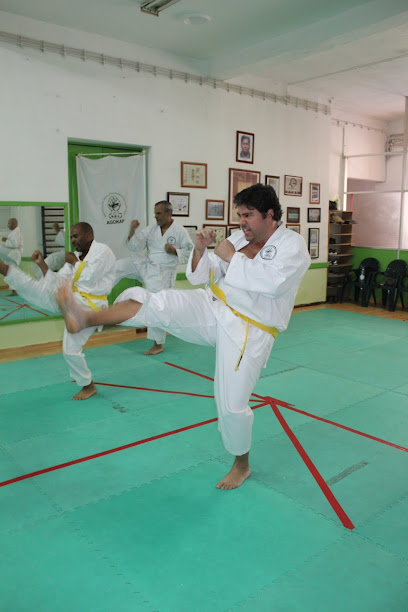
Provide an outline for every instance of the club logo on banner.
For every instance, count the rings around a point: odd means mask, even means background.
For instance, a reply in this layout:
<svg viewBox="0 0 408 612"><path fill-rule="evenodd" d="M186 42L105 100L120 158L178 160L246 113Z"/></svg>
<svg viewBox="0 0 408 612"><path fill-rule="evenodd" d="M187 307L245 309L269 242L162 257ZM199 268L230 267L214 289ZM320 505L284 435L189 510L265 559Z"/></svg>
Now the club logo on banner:
<svg viewBox="0 0 408 612"><path fill-rule="evenodd" d="M115 224L124 222L127 210L127 206L125 198L121 194L117 193L110 193L102 200L102 210L104 215L107 219L105 224Z"/></svg>

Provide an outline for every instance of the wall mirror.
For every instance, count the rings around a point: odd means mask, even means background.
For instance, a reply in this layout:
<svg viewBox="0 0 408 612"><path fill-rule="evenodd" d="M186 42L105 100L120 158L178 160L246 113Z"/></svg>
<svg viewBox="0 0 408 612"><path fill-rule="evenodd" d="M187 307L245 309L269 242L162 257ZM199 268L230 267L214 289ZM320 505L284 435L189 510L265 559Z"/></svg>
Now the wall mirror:
<svg viewBox="0 0 408 612"><path fill-rule="evenodd" d="M56 233L53 226L56 221L64 231L67 227L67 203L23 202L0 202L0 239L7 236L10 231L7 226L8 220L12 218L16 218L22 234L24 245L21 262L19 268L34 277L39 273L38 268L31 260L31 255L37 248L46 256L64 249L56 243ZM4 277L0 274L0 325L15 324L13 323L43 320L54 318L59 318L59 316L28 303L19 296L13 294L4 281Z"/></svg>

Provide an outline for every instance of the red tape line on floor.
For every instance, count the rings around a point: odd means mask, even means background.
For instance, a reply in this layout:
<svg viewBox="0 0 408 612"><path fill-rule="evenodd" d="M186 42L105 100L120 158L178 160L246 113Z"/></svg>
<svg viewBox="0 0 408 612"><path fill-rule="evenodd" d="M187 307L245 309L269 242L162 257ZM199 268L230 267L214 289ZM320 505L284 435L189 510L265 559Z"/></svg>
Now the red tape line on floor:
<svg viewBox="0 0 408 612"><path fill-rule="evenodd" d="M163 438L196 428L218 421L218 418L215 418L194 424L144 439L105 451L67 462L39 470L1 482L0 483L0 487L2 487L24 480L81 463L105 456ZM253 409L267 405L263 403L258 406L253 407Z"/></svg>
<svg viewBox="0 0 408 612"><path fill-rule="evenodd" d="M208 395L197 394L188 392L175 391L163 390L147 388L132 386L113 384L109 383L95 382L94 384L96 385L113 387L130 389L147 391L160 393L171 394L178 394L191 396L198 397L209 398L214 399L214 396Z"/></svg>
<svg viewBox="0 0 408 612"><path fill-rule="evenodd" d="M273 399L274 398L264 398L269 401L269 403L275 415L294 446L311 473L323 493L336 514L342 523L344 527L351 530L355 527L335 497L312 461L299 441L286 422Z"/></svg>
<svg viewBox="0 0 408 612"><path fill-rule="evenodd" d="M24 305L19 306L19 307L12 311L7 313L7 314L0 318L0 321L4 319L18 311L24 307Z"/></svg>

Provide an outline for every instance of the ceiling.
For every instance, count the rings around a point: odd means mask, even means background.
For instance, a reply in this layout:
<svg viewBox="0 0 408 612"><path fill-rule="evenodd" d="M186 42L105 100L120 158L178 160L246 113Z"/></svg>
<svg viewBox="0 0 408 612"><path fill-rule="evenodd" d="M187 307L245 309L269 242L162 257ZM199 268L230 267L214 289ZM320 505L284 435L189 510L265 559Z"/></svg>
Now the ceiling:
<svg viewBox="0 0 408 612"><path fill-rule="evenodd" d="M170 53L204 76L225 80L274 93L298 96L323 102L330 98L334 116L339 111L353 112L386 122L403 117L408 89L408 0L180 0L157 17L140 12L140 0L0 0L0 10L46 22L97 34ZM185 19L190 17L205 16L203 25L186 24Z"/></svg>

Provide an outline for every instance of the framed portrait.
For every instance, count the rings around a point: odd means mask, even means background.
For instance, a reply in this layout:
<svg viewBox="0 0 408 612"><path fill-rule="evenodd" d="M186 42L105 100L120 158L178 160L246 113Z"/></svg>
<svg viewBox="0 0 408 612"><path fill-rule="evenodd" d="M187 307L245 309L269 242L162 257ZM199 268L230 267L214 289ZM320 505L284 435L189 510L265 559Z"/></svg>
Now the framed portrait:
<svg viewBox="0 0 408 612"><path fill-rule="evenodd" d="M298 207L287 207L287 223L293 224L294 223L299 223L300 221L300 208Z"/></svg>
<svg viewBox="0 0 408 612"><path fill-rule="evenodd" d="M303 178L301 177L290 175L284 175L284 195L297 196L302 196L302 186Z"/></svg>
<svg viewBox="0 0 408 612"><path fill-rule="evenodd" d="M235 209L233 201L235 195L244 189L260 182L261 173L257 171L249 170L235 169L229 168L229 202L228 225L235 225L239 223L239 218Z"/></svg>
<svg viewBox="0 0 408 612"><path fill-rule="evenodd" d="M280 178L279 176L269 175L265 175L265 184L273 187L279 199Z"/></svg>
<svg viewBox="0 0 408 612"><path fill-rule="evenodd" d="M193 244L195 244L195 233L198 228L197 226L193 225L191 226L183 226L186 230Z"/></svg>
<svg viewBox="0 0 408 612"><path fill-rule="evenodd" d="M219 225L203 224L203 228L209 228L214 231L216 236L215 241L208 246L209 250L214 248L227 237L227 226L225 225Z"/></svg>
<svg viewBox="0 0 408 612"><path fill-rule="evenodd" d="M225 200L214 200L206 199L206 220L224 220L224 210Z"/></svg>
<svg viewBox="0 0 408 612"><path fill-rule="evenodd" d="M239 162L248 163L252 164L254 159L254 134L245 132L237 131L236 134L236 161Z"/></svg>
<svg viewBox="0 0 408 612"><path fill-rule="evenodd" d="M291 230L296 232L300 234L300 224L296 224L286 223L286 227Z"/></svg>
<svg viewBox="0 0 408 612"><path fill-rule="evenodd" d="M181 187L200 188L207 188L207 164L203 163L199 163L185 162L181 161Z"/></svg>
<svg viewBox="0 0 408 612"><path fill-rule="evenodd" d="M321 222L321 209L319 208L308 208L308 222L311 223L316 223Z"/></svg>
<svg viewBox="0 0 408 612"><path fill-rule="evenodd" d="M236 225L231 226L230 224L228 227L227 225L227 236L229 236L236 231L240 230L240 226Z"/></svg>
<svg viewBox="0 0 408 612"><path fill-rule="evenodd" d="M167 192L167 199L172 205L173 209L172 216L189 216L190 194L188 193Z"/></svg>
<svg viewBox="0 0 408 612"><path fill-rule="evenodd" d="M320 184L318 183L310 183L309 186L309 203L320 204Z"/></svg>
<svg viewBox="0 0 408 612"><path fill-rule="evenodd" d="M308 247L311 258L318 258L319 256L319 237L320 229L318 228L309 228Z"/></svg>

